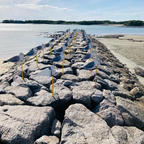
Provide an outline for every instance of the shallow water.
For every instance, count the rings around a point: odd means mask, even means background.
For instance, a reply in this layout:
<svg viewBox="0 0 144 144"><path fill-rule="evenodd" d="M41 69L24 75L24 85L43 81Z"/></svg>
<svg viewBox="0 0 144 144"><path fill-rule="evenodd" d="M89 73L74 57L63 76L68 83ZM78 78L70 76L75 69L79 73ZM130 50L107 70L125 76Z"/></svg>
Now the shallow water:
<svg viewBox="0 0 144 144"><path fill-rule="evenodd" d="M107 25L93 25L89 26L75 25L47 25L27 24L0 24L0 58L7 58L15 55L20 53L21 52L25 53L26 52L32 48L47 42L49 41L49 38L47 38L47 33L53 33L57 31L61 31L65 30L69 28L72 30L77 28L78 29L84 29L89 34L101 35L106 34L131 34L144 35L144 26L143 28L131 27L115 26Z"/></svg>

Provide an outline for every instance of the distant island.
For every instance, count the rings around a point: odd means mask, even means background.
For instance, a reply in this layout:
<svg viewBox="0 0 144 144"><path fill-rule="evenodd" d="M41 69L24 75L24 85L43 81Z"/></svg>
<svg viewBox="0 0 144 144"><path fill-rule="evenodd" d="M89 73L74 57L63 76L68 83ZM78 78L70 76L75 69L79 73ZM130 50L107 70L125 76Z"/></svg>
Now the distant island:
<svg viewBox="0 0 144 144"><path fill-rule="evenodd" d="M144 21L136 20L125 21L121 21L119 22L106 20L102 21L96 21L98 20L92 21L66 21L60 20L56 21L50 20L3 20L2 23L8 23L23 24L71 24L86 25L99 25L106 24L104 25L115 24L119 24L127 26L144 26Z"/></svg>

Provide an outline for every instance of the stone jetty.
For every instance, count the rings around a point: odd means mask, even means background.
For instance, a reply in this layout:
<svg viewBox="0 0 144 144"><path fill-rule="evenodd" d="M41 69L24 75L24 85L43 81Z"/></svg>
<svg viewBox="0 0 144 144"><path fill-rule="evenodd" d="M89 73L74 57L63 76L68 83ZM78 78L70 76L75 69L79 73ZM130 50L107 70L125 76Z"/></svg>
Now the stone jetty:
<svg viewBox="0 0 144 144"><path fill-rule="evenodd" d="M55 56L55 51L63 45L71 35L70 31L59 39L54 41L50 45L46 44L46 48L44 51L44 56L40 51L38 54L38 68L37 66L35 57L32 57L26 60L23 65L24 81L22 78L21 73L21 67L18 65L13 66L9 71L0 76L0 144L144 144L144 89L137 79L135 75L131 74L127 67L121 63L119 61L103 44L96 40L96 38L86 34L87 39L83 39L83 31L79 30L75 30L72 42L65 51L64 72L64 76L62 73L62 69L63 65L62 62L53 64L57 67L54 77L54 83L52 88L52 77L45 75L43 76L38 74L40 73L52 65L52 60ZM96 80L96 85L95 82L95 69L89 70L84 69L84 65L92 61L91 59L86 61L82 58L89 52L83 51L88 44L88 40L91 41L94 54L98 58L99 62ZM52 90L54 87L54 96L52 96Z"/></svg>

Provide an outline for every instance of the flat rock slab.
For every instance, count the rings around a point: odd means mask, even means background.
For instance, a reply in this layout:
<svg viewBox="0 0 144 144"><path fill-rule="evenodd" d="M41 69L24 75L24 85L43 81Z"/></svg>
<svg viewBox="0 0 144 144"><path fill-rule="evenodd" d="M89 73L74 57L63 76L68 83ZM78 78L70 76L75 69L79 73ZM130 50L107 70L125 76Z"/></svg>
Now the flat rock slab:
<svg viewBox="0 0 144 144"><path fill-rule="evenodd" d="M52 107L41 107L23 106L2 106L4 107L0 107L0 125L1 141L10 144L27 144L34 143L37 137L38 138L43 135L48 135L50 132L50 128L52 123L55 118L55 113Z"/></svg>
<svg viewBox="0 0 144 144"><path fill-rule="evenodd" d="M24 103L24 102L14 96L15 95L9 94L0 94L0 106L5 105L23 105Z"/></svg>
<svg viewBox="0 0 144 144"><path fill-rule="evenodd" d="M68 144L103 144L116 144L116 142L113 136L109 127L103 119L102 119L98 116L87 109L87 108L80 104L74 104L76 105L71 105L66 111L65 116L65 120L64 118L63 124L61 140L61 144L63 143Z"/></svg>
<svg viewBox="0 0 144 144"><path fill-rule="evenodd" d="M6 87L5 90L7 93L11 93L15 95L15 96L21 100L26 101L26 99L32 96L32 93L30 89L28 88L30 87L24 86L8 86L10 87Z"/></svg>

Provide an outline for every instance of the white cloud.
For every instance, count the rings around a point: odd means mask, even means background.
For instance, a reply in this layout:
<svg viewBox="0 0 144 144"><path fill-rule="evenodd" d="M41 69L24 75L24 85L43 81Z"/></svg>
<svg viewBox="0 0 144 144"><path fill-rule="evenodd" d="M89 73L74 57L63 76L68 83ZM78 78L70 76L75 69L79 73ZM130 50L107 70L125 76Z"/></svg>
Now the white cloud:
<svg viewBox="0 0 144 144"><path fill-rule="evenodd" d="M52 9L65 10L69 10L71 9L65 8L61 8L56 6L48 5L44 5L30 4L17 4L14 6L21 8L33 9L37 9L48 8Z"/></svg>

